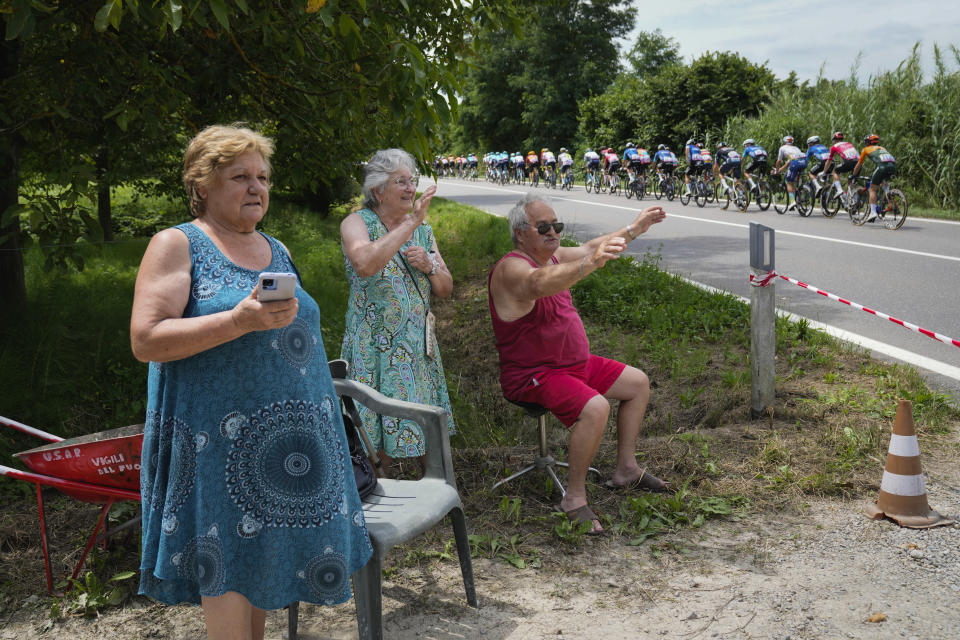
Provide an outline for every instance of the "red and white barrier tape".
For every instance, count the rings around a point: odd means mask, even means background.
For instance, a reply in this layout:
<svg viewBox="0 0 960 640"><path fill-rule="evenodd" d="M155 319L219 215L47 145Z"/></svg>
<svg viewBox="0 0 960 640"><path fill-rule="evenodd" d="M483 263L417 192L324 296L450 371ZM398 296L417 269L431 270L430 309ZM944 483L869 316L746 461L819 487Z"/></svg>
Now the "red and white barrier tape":
<svg viewBox="0 0 960 640"><path fill-rule="evenodd" d="M766 286L776 277L780 278L833 300L843 303L860 310L888 320L903 327L914 331L938 341L960 348L960 340L955 339L923 328L911 323L896 318L840 297L834 294L819 289L801 281L771 271L761 278L750 273L750 285L759 287Z"/></svg>

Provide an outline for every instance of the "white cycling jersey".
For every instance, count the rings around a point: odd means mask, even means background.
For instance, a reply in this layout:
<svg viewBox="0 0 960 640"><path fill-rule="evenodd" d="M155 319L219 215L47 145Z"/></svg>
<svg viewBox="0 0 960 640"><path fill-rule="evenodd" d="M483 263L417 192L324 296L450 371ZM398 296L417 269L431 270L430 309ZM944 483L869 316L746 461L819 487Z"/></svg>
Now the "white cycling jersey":
<svg viewBox="0 0 960 640"><path fill-rule="evenodd" d="M785 144L780 147L778 155L778 162L783 162L785 161L790 162L804 157L805 155L796 145Z"/></svg>

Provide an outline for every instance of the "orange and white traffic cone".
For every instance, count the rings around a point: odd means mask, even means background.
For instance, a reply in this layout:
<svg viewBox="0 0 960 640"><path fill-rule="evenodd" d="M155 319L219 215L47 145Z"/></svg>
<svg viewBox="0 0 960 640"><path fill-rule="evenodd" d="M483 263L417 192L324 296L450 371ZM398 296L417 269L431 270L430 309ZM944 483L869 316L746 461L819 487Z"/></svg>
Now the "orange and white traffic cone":
<svg viewBox="0 0 960 640"><path fill-rule="evenodd" d="M912 406L908 400L900 399L898 406L877 504L867 507L867 515L875 520L887 517L906 528L925 528L953 524L953 520L945 518L930 508L927 499L925 483L921 468L918 442L912 418Z"/></svg>

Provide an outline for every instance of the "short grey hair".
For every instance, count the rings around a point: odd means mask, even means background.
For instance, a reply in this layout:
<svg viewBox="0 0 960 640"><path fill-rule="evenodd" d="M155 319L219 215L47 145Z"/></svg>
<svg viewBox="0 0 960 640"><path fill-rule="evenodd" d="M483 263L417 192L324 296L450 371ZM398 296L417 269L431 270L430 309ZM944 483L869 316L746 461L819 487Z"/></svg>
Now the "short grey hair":
<svg viewBox="0 0 960 640"><path fill-rule="evenodd" d="M552 207L551 202L549 197L541 193L533 191L528 191L514 206L509 212L508 217L510 227L511 239L515 246L517 241L517 231L526 227L529 223L527 217L526 207L535 202L540 202Z"/></svg>
<svg viewBox="0 0 960 640"><path fill-rule="evenodd" d="M364 167L364 177L362 187L363 198L362 206L371 209L379 204L375 192L381 191L391 175L402 166L406 166L414 176L418 175L418 168L415 160L409 152L399 148L393 148L377 151Z"/></svg>

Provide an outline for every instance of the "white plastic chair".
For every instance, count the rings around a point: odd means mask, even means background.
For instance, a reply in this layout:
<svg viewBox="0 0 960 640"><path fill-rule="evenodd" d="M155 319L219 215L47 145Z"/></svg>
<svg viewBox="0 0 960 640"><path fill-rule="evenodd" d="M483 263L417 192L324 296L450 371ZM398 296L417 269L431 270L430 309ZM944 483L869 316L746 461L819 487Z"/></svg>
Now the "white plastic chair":
<svg viewBox="0 0 960 640"><path fill-rule="evenodd" d="M446 412L438 407L390 399L368 386L354 381L334 378L334 385L338 394L351 397L376 413L415 421L423 428L426 444L426 470L423 478L414 481L379 478L377 489L363 501L364 514L374 552L369 562L352 576L360 640L382 640L382 595L381 590L382 562L390 548L414 538L437 525L449 514L452 522L468 605L478 607L474 581L470 549L464 513L454 478ZM289 605L288 620L289 640L296 640L299 602Z"/></svg>

